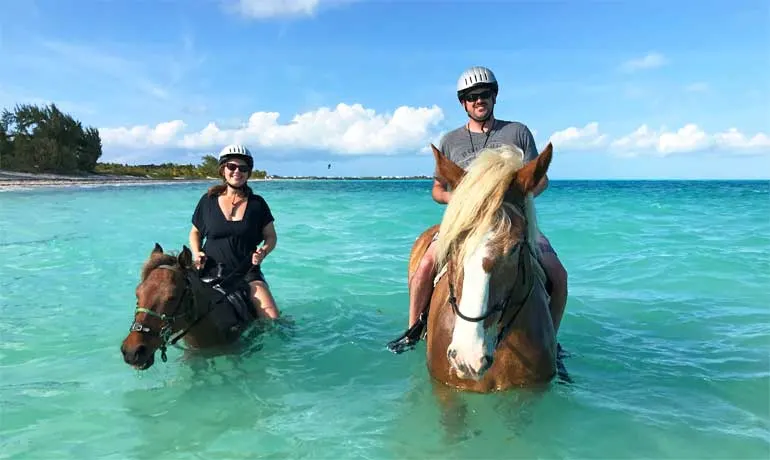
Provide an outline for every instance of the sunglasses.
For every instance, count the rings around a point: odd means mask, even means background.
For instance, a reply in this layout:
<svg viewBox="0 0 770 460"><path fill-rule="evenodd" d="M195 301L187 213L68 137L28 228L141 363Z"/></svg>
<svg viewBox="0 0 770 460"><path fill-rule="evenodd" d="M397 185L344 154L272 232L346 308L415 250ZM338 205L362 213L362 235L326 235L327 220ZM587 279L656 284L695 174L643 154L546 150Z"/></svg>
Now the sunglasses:
<svg viewBox="0 0 770 460"><path fill-rule="evenodd" d="M487 99L491 97L493 93L491 90L486 90L482 92L471 93L463 95L462 99L467 102L473 102L480 98L481 99Z"/></svg>
<svg viewBox="0 0 770 460"><path fill-rule="evenodd" d="M230 171L235 171L237 168L241 173L246 173L250 171L250 169L248 165L241 165L234 163L226 163L226 168Z"/></svg>

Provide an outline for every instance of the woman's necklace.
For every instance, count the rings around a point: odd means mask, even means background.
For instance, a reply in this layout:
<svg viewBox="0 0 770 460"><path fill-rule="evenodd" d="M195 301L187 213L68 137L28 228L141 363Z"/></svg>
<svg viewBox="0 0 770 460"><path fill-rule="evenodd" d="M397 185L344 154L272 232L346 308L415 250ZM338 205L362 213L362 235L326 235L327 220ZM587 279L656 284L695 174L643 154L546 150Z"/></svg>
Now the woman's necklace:
<svg viewBox="0 0 770 460"><path fill-rule="evenodd" d="M234 195L232 200L231 201L231 207L230 216L229 216L231 220L235 217L238 207L244 202L247 200L243 199L236 202L237 195Z"/></svg>

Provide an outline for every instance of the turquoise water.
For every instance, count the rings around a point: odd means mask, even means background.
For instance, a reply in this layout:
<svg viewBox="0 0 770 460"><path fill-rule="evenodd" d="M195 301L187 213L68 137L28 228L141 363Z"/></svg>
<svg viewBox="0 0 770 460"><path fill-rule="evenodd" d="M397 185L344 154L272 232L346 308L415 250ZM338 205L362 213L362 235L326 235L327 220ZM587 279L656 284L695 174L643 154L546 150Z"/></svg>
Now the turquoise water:
<svg viewBox="0 0 770 460"><path fill-rule="evenodd" d="M544 392L521 391L492 395L463 395L455 416L442 416L424 365L424 345L404 355L389 354L384 345L403 331L407 320L406 264L410 245L421 230L440 219L441 208L429 199L429 182L286 182L253 183L272 207L279 236L278 248L263 265L283 314L294 321L294 328L270 331L241 356L183 360L181 351L171 349L168 360L140 374L123 363L119 348L132 320L139 269L156 242L176 252L186 243L190 215L206 184L187 184L0 192L0 307L0 458L92 459L313 458L767 458L770 454L770 258L770 182L555 182L537 201L540 222L570 272L570 297L559 340L571 356L564 361L575 383L555 383Z"/></svg>

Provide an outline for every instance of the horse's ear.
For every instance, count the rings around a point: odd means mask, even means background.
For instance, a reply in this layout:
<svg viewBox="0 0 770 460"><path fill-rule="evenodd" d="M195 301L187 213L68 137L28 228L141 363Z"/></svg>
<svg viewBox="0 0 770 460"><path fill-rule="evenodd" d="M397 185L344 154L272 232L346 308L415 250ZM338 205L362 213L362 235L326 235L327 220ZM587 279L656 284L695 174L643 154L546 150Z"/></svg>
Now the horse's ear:
<svg viewBox="0 0 770 460"><path fill-rule="evenodd" d="M550 165L552 159L553 147L550 141L537 158L528 163L516 173L514 182L524 195L532 191L540 182L545 175Z"/></svg>
<svg viewBox="0 0 770 460"><path fill-rule="evenodd" d="M431 143L431 146L436 164L436 177L442 179L453 189L455 189L465 174L464 169L459 166L448 158Z"/></svg>
<svg viewBox="0 0 770 460"><path fill-rule="evenodd" d="M163 253L163 250L161 246L156 242L153 249L150 256Z"/></svg>
<svg viewBox="0 0 770 460"><path fill-rule="evenodd" d="M178 260L178 264L183 268L188 268L192 266L192 254L189 248L185 245L183 245L183 249L177 258Z"/></svg>

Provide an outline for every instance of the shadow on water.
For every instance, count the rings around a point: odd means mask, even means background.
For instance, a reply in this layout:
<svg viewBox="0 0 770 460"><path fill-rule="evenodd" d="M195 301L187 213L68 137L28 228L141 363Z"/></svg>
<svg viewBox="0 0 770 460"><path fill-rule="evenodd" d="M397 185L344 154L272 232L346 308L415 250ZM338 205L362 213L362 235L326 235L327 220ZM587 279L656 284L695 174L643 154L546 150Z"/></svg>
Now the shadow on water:
<svg viewBox="0 0 770 460"><path fill-rule="evenodd" d="M525 446L535 431L541 430L554 398L559 398L557 388L568 389L574 382L567 372L564 359L572 356L562 349L557 360L557 376L550 382L541 386L516 389L498 393L480 394L458 391L431 379L422 363L408 379L408 384L403 396L394 410L398 415L392 422L388 438L398 440L398 444L392 443L389 447L394 458L499 458L499 448L501 441L512 447ZM414 352L418 354L425 351L418 347ZM524 455L512 450L508 454Z"/></svg>
<svg viewBox="0 0 770 460"><path fill-rule="evenodd" d="M317 455L318 443L343 442L326 446L327 452L376 452L378 456L401 458L446 458L471 455L476 457L495 455L490 449L503 441L523 444L537 418L539 406L556 384L571 382L562 362L558 378L544 388L515 390L491 395L460 393L433 382L426 371L422 346L410 354L397 357L382 349L383 338L374 333L382 321L376 313L346 308L346 302L322 305L330 313L309 323L305 312L318 310L318 301L298 306L299 317L285 317L276 322L260 323L246 332L236 351L215 356L190 352L182 354L173 380L123 394L123 408L131 422L127 428L133 439L132 459L164 458L170 455L206 456L279 456L291 453L296 458Z"/></svg>
<svg viewBox="0 0 770 460"><path fill-rule="evenodd" d="M283 445L281 440L258 430L259 421L286 410L278 399L260 396L261 381L266 379L260 356L267 340L290 341L295 329L291 319L287 318L275 323L262 324L245 332L238 346L212 352L184 351L177 361L177 375L172 379L152 383L153 387L126 391L121 397L125 414L135 423L127 429L136 442L128 458L143 459L155 459L182 454L203 458L203 453L218 450L226 453L231 445L227 440L235 439L235 443L249 440L250 447L244 450L261 454L259 440L268 437L272 449L278 444L283 451L291 451L291 446ZM151 373L148 378L155 379Z"/></svg>
<svg viewBox="0 0 770 460"><path fill-rule="evenodd" d="M187 377L180 382L155 389L129 391L123 395L123 405L125 412L135 424L129 430L136 444L129 451L135 459L149 459L166 458L171 454L185 453L191 455L199 454L207 450L212 442L223 436L235 432L250 431L254 426L254 421L280 408L264 404L250 392L244 390L240 384L246 380L236 365L227 371L214 373L209 368L207 372L200 368L192 369Z"/></svg>

